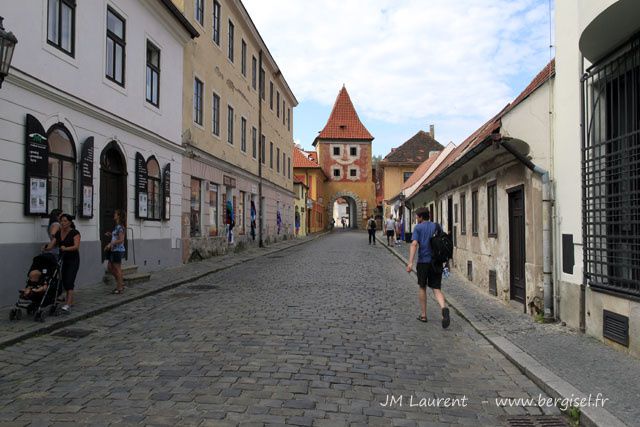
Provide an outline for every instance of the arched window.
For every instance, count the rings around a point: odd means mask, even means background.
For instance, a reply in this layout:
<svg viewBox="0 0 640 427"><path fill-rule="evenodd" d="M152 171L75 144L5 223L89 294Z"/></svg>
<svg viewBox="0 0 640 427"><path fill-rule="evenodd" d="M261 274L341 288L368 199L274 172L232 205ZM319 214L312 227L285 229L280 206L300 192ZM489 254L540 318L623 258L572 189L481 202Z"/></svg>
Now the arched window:
<svg viewBox="0 0 640 427"><path fill-rule="evenodd" d="M57 208L66 213L75 214L76 201L75 197L76 181L76 155L75 144L72 139L70 134L63 125L58 124L50 128L47 135L49 150L48 166L49 184L48 205L49 211Z"/></svg>
<svg viewBox="0 0 640 427"><path fill-rule="evenodd" d="M155 157L151 156L147 162L147 167L148 181L147 185L148 193L148 219L152 219L161 220L161 209L162 205L161 200L161 174L159 165Z"/></svg>

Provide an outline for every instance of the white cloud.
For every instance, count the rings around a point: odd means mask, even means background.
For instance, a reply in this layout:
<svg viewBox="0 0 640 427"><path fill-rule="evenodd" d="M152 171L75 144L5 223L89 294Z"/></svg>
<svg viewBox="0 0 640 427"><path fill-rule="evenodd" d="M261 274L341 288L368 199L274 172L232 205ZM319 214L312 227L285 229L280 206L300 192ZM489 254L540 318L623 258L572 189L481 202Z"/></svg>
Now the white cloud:
<svg viewBox="0 0 640 427"><path fill-rule="evenodd" d="M324 1L280 0L244 0L245 5L299 101L310 99L329 105L333 103L341 84L346 84L360 115L394 123L418 119L426 123L434 118L452 123L473 121L468 118L485 119L494 114L510 101L523 87L511 88L508 81L524 73L531 79L548 59L549 31L548 0L366 0L328 0ZM483 121L475 120L476 126Z"/></svg>

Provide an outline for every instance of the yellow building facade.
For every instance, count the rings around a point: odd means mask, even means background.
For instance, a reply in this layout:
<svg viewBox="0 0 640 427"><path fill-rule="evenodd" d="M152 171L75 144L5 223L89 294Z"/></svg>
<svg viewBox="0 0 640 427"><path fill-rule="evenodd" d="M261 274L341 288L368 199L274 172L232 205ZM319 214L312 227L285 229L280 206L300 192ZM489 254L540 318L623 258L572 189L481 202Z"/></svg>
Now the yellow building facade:
<svg viewBox="0 0 640 427"><path fill-rule="evenodd" d="M183 141L186 151L183 163L183 212L182 231L184 260L203 258L227 251L230 245L259 243L261 237L266 243L294 234L294 195L292 173L293 125L293 109L298 102L240 0L209 0L173 1L202 35L186 47L184 56Z"/></svg>

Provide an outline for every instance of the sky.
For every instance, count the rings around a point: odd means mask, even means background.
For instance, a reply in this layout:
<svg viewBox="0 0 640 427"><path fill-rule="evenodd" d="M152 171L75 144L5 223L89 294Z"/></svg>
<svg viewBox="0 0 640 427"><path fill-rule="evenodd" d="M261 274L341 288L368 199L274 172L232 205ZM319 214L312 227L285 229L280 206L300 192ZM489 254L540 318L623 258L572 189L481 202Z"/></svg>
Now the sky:
<svg viewBox="0 0 640 427"><path fill-rule="evenodd" d="M452 142L457 145L516 97L550 60L553 7L549 0L242 0L299 103L293 113L294 141L310 150L314 139L325 125L339 91L344 83L363 123L374 137L372 154L384 156L422 129L428 131L431 124L435 125L435 139L443 145Z"/></svg>

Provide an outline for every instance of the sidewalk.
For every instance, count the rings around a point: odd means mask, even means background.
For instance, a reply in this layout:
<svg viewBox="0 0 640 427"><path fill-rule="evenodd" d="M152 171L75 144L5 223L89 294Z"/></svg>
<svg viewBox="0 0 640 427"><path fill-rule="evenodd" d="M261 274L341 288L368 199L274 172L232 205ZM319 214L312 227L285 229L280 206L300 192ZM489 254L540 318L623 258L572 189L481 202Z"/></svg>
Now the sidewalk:
<svg viewBox="0 0 640 427"><path fill-rule="evenodd" d="M506 305L476 287L457 273L452 273L449 278L443 278L443 291L449 304L495 347L549 395L555 398L568 398L591 395L594 401L598 393L610 400L604 405L581 408L581 425L603 426L640 425L640 406L636 405L640 397L640 361L606 346L593 338L557 324L540 324L519 309ZM409 255L409 244L405 243L395 247L386 246L386 238L377 239L406 265ZM429 304L436 304L431 296Z"/></svg>
<svg viewBox="0 0 640 427"><path fill-rule="evenodd" d="M282 251L316 239L324 235L324 233L291 240L277 242L263 248L254 247L241 252L214 257L198 262L190 263L169 269L153 272L149 281L129 286L123 295L115 295L109 294L113 287L102 284L97 284L77 287L75 298L77 304L69 315L47 316L44 323L35 322L32 316L27 316L24 310L22 320L13 322L9 321L9 312L15 302L11 300L11 305L0 307L0 312L4 314L0 321L0 348L6 347L36 335L47 333L67 326L98 314L151 295L168 290L211 274L259 257Z"/></svg>

